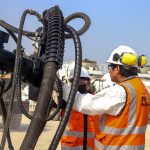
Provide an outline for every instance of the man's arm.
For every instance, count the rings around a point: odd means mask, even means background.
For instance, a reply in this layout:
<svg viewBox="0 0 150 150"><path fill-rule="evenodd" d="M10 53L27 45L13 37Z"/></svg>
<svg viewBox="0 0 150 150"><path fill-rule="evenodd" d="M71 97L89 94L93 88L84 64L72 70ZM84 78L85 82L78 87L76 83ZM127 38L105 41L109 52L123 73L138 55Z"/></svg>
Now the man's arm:
<svg viewBox="0 0 150 150"><path fill-rule="evenodd" d="M95 95L89 94L82 94L78 92L77 93L75 101L73 108L78 111L84 113L84 114L93 115L109 114L115 116L116 116L120 113L124 106L126 101L126 93L123 87L118 85L116 85L105 89L101 91Z"/></svg>

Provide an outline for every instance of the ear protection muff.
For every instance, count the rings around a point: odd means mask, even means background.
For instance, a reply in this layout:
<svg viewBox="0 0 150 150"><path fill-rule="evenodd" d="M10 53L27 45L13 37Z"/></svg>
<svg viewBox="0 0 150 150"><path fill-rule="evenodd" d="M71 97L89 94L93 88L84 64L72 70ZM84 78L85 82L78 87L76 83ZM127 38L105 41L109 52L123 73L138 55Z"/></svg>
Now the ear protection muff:
<svg viewBox="0 0 150 150"><path fill-rule="evenodd" d="M123 53L120 55L117 53L116 52L113 56L113 61L117 61L116 62L119 60L122 64L130 66L135 66L137 62L138 57L137 59L137 57L138 56L132 53Z"/></svg>
<svg viewBox="0 0 150 150"><path fill-rule="evenodd" d="M135 66L137 64L137 60L138 58L136 57L138 56L132 53L123 53L122 58L122 63L129 66Z"/></svg>
<svg viewBox="0 0 150 150"><path fill-rule="evenodd" d="M147 62L147 59L145 55L142 55L138 57L138 65L139 67L143 67Z"/></svg>

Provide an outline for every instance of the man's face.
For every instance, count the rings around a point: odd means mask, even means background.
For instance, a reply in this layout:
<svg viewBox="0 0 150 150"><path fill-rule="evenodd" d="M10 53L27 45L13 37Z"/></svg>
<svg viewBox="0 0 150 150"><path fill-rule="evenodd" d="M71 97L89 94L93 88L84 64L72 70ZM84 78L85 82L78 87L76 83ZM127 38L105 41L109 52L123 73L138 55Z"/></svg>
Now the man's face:
<svg viewBox="0 0 150 150"><path fill-rule="evenodd" d="M108 65L109 67L109 71L112 83L113 82L119 83L118 82L118 76L120 72L120 67L117 65L112 64Z"/></svg>
<svg viewBox="0 0 150 150"><path fill-rule="evenodd" d="M80 93L87 93L88 89L89 91L90 85L90 81L86 79L82 78L80 78L79 82L79 86L78 91L80 91Z"/></svg>
<svg viewBox="0 0 150 150"><path fill-rule="evenodd" d="M84 85L87 84L85 85L89 84L89 80L86 80L82 78L80 78L79 83L79 85Z"/></svg>

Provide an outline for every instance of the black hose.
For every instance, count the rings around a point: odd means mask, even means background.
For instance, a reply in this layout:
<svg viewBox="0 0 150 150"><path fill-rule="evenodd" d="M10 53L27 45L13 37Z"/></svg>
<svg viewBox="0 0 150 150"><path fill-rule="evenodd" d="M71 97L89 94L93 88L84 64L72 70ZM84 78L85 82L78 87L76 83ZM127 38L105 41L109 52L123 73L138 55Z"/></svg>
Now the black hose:
<svg viewBox="0 0 150 150"><path fill-rule="evenodd" d="M52 14L57 14L59 9L57 6L52 8L53 9L52 13L46 13L50 10L46 10L45 16L48 18L44 23L44 19L37 12L30 10L25 11L21 21L19 29L12 26L1 20L0 21L0 25L7 30L12 30L12 32L18 33L18 38L16 56L15 61L14 70L14 76L12 84L11 96L10 101L8 115L6 119L6 125L5 125L2 139L1 144L4 148L7 132L9 130L8 126L10 121L12 106L14 97L16 80L20 84L21 77L19 72L21 72L20 68L21 63L20 58L22 59L20 49L22 48L21 43L22 35L30 37L35 37L35 36L36 32L29 32L23 30L23 26L26 14L29 13L36 16L44 25L44 33L41 32L36 36L41 37L41 35L45 33L47 34L44 42L46 43L46 51L45 64L44 73L37 104L34 114L33 119L32 119L28 130L24 140L20 148L24 150L29 149L34 149L36 143L47 121L48 107L51 102L51 96L55 79L57 69L61 67L63 60L64 38L69 38L73 37L75 45L76 54L74 80L71 89L68 101L62 121L59 126L56 133L52 143L54 143L49 149L55 149L57 146L68 120L71 110L78 85L78 80L80 76L82 57L81 43L80 42L79 35L83 34L89 27L91 22L89 18L86 14L80 13L76 13L69 16L65 19L65 25L70 21L75 18L82 18L85 22L84 26L78 31L76 31L68 25L66 25L66 30L69 34L65 36L64 29L64 22L63 18L62 13L58 13L59 15L54 16L54 19ZM60 20L54 20L58 18ZM59 23L59 27L57 26ZM21 95L21 91L19 94Z"/></svg>
<svg viewBox="0 0 150 150"><path fill-rule="evenodd" d="M47 32L46 51L46 57L44 70L43 79L42 81L38 99L34 114L22 144L20 148L20 150L34 149L34 148L39 137L46 123L45 118L46 120L48 108L50 101L53 89L55 79L56 75L56 72L60 66L59 62L57 62L57 56L62 57L63 57L64 43L64 22L62 13L58 6L56 6L47 11L46 15L48 24ZM59 58L60 64L63 58Z"/></svg>
<svg viewBox="0 0 150 150"><path fill-rule="evenodd" d="M53 138L53 139L50 145L49 150L56 150L56 149L58 145L65 128L69 118L71 112L75 97L78 87L78 83L80 76L82 61L82 49L80 39L77 33L71 26L67 25L66 27L66 31L70 33L73 38L73 39L75 46L75 68L73 82L71 86L71 89L67 103L64 113L63 117L58 127L54 137Z"/></svg>
<svg viewBox="0 0 150 150"><path fill-rule="evenodd" d="M55 74L57 70L57 66L55 63L51 62L50 62L45 65L45 69L41 86L38 99L34 113L33 117L32 118L28 129L22 144L20 148L20 150L34 149L34 148L39 137L46 123L47 112L48 108L52 93L54 82L54 81L56 74Z"/></svg>
<svg viewBox="0 0 150 150"><path fill-rule="evenodd" d="M24 11L22 15L19 27L18 34L18 44L17 42L18 47L16 55L18 55L18 57L20 57L18 64L18 69L17 84L17 99L19 107L22 112L27 118L31 119L32 117L33 116L29 114L24 107L21 98L22 100L21 95L21 80L22 66L23 58L23 54L21 50L21 43L23 32L23 28L25 20L27 14L34 15L38 18L42 17L40 16L42 15L39 15L36 11L27 9L27 10Z"/></svg>
<svg viewBox="0 0 150 150"><path fill-rule="evenodd" d="M87 129L88 125L88 121L87 118L88 120L88 115L84 114L83 113L84 121L84 129L83 142L83 150L87 150L87 134L88 130Z"/></svg>
<svg viewBox="0 0 150 150"><path fill-rule="evenodd" d="M0 25L4 28L16 33L20 33L19 32L20 29L17 28L12 26L12 25L9 24L2 20L0 20ZM30 15L35 15L38 19L41 23L42 22L42 18L40 14L37 12L33 10L29 10L28 8L28 13L32 14ZM29 37L27 36L31 37L35 37L36 36L36 32L31 32L23 30L22 33L23 35Z"/></svg>
<svg viewBox="0 0 150 150"><path fill-rule="evenodd" d="M2 110L3 122L4 125L6 120L7 115L7 111L4 103L3 98L0 98L0 102ZM14 150L14 147L13 147L10 135L10 131L8 127L7 137L8 145L9 150Z"/></svg>
<svg viewBox="0 0 150 150"><path fill-rule="evenodd" d="M17 49L16 56L17 54L19 58L20 57L18 61L18 65L17 80L17 98L18 104L20 109L27 118L31 119L32 117L33 116L29 114L24 107L21 99L21 77L22 69L23 55L21 49L21 44L23 32L23 30L25 19L27 14L34 15L38 18L39 18L42 16L36 12L37 11L27 9L27 10L24 11L22 15L19 27L18 34L18 38Z"/></svg>
<svg viewBox="0 0 150 150"><path fill-rule="evenodd" d="M83 34L87 31L91 24L91 22L89 16L86 15L86 14L80 12L72 14L65 18L65 24L66 24L72 20L76 18L80 18L84 20L85 23L83 27L78 31L77 32L78 35L82 35ZM9 24L2 20L0 20L0 24L1 26L10 30L16 33L20 32L19 31L19 29ZM32 32L23 30L23 33L21 33L25 36L30 37L28 38L32 37L36 37L34 36L40 37L42 33L38 33L40 34L36 35L37 32ZM72 38L71 35L67 34L65 34L65 38L67 39ZM38 15L37 15L39 19L42 22L41 16L36 12Z"/></svg>
<svg viewBox="0 0 150 150"><path fill-rule="evenodd" d="M3 91L4 94L6 92L11 88L13 79L13 75L11 73L11 77L9 83L6 85L8 86L4 85L6 86L5 89Z"/></svg>
<svg viewBox="0 0 150 150"><path fill-rule="evenodd" d="M18 83L17 87L19 88L18 91L19 91L17 95L18 95L18 99L17 97L18 100L18 104L20 109L27 118L31 119L33 117L29 114L28 114L23 105L21 99L21 79L20 78L22 77L17 77L19 78L16 80L20 81L16 83ZM8 33L9 33L16 43L17 43L17 39L18 40L15 34L5 26L4 26ZM12 76L11 79L8 85L4 90L5 93L8 89L9 89L12 84L13 78L12 80ZM21 24L20 27L21 28L23 28L23 24L24 24L25 17L24 16L21 18L24 18L24 20L22 20L20 24ZM21 74L21 68L23 67L20 66L20 69L18 69L18 76ZM21 44L21 39L19 45L23 50L23 48ZM20 58L21 60L20 61L18 65L21 65L21 63L20 62L22 62L22 57ZM23 14L25 15L30 12L28 11L30 10L26 11L27 12ZM20 35L20 32L19 33ZM20 52L20 49L19 50Z"/></svg>
<svg viewBox="0 0 150 150"><path fill-rule="evenodd" d="M84 20L84 24L82 28L79 30L77 32L78 35L81 35L86 32L89 28L91 24L91 21L88 15L87 15L83 13L80 12L72 14L65 18L65 22L66 24L72 20L76 18L80 18ZM65 34L65 38L68 39L73 37L69 34Z"/></svg>
<svg viewBox="0 0 150 150"><path fill-rule="evenodd" d="M19 59L20 55L21 43L22 37L23 27L26 15L27 15L27 13L33 14L33 16L35 12L31 10L28 9L24 11L22 16L21 19L18 31L17 49L16 50L15 64L14 67L14 75L12 83L11 95L9 103L7 116L5 126L4 124L4 129L2 138L1 143L1 149L3 150L4 148L5 143L6 141L6 137L8 130L11 117L13 102L15 93L16 83L18 79L18 75L20 64L20 57ZM4 27L7 28L9 27Z"/></svg>
<svg viewBox="0 0 150 150"><path fill-rule="evenodd" d="M21 98L21 78L22 66L22 62L23 58L21 48L21 44L23 32L23 30L25 19L27 14L30 13L30 10L28 9L24 11L21 17L19 28L18 36L17 49L16 55L18 55L18 64L17 68L18 66L17 75L17 99L18 105L20 109L27 118L31 119L32 117L25 109L23 106Z"/></svg>
<svg viewBox="0 0 150 150"><path fill-rule="evenodd" d="M4 26L4 27L11 36L16 43L17 43L17 38L15 34L10 30ZM11 87L13 79L12 77L13 77L11 74L11 79L7 86L8 87L5 87L4 91L3 92L9 91L7 90ZM21 48L24 48L22 46L21 44Z"/></svg>
<svg viewBox="0 0 150 150"><path fill-rule="evenodd" d="M11 91L9 105L8 104L7 116L6 121L4 127L3 133L1 141L1 145L0 150L3 150L5 145L6 140L6 136L8 132L9 126L10 121L11 117L12 110L13 102L15 94L16 80L16 78L17 74L16 76L17 70L19 68L15 67L18 65L18 57L16 54L15 62L14 73L14 77L13 78Z"/></svg>
<svg viewBox="0 0 150 150"><path fill-rule="evenodd" d="M21 79L22 65L22 57L21 55L20 60L18 72L17 83L17 99L18 105L21 111L27 118L31 119L32 118L32 114L31 116L24 107L22 102L21 93Z"/></svg>
<svg viewBox="0 0 150 150"><path fill-rule="evenodd" d="M22 57L21 44L23 32L23 30L25 19L27 14L30 13L30 10L28 9L24 11L21 17L19 28L18 32L18 36L17 47L16 55L18 55L18 59L17 70L17 100L19 107L25 116L30 119L33 117L29 114L27 112L23 106L21 99L21 79L22 63Z"/></svg>
<svg viewBox="0 0 150 150"><path fill-rule="evenodd" d="M46 118L46 121L52 120L57 114L60 110L62 107L63 93L62 84L59 78L58 77L57 75L56 79L55 83L56 81L57 91L59 94L58 99L58 103L56 108L53 113ZM53 102L50 103L52 104L48 107L52 108L53 106Z"/></svg>
<svg viewBox="0 0 150 150"><path fill-rule="evenodd" d="M4 125L6 120L7 115L7 111L2 97L3 91L5 86L5 82L1 81L0 88L0 102L2 110L3 122ZM11 139L10 135L10 131L8 127L7 137L8 145L9 150L14 150Z"/></svg>
<svg viewBox="0 0 150 150"><path fill-rule="evenodd" d="M2 20L0 20L0 24L1 26L10 30L16 33L20 32L19 31L19 29L15 27L14 27L11 25ZM35 32L23 31L23 35L28 36L35 37Z"/></svg>

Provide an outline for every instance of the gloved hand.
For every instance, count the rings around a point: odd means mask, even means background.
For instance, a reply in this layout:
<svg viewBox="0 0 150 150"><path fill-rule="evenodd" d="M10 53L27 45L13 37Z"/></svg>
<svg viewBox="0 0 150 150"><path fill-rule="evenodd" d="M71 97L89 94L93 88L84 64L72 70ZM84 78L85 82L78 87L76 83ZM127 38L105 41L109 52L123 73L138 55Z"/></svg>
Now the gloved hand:
<svg viewBox="0 0 150 150"><path fill-rule="evenodd" d="M86 84L81 84L80 86L79 84L78 91L82 94L83 94L87 93Z"/></svg>
<svg viewBox="0 0 150 150"><path fill-rule="evenodd" d="M61 109L65 109L65 108L67 104L67 102L66 101L62 99L61 108Z"/></svg>

